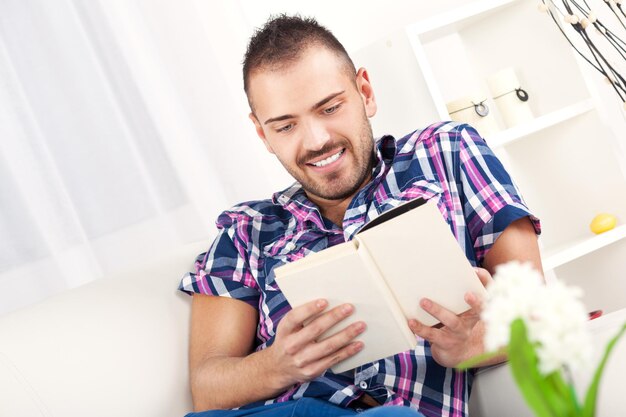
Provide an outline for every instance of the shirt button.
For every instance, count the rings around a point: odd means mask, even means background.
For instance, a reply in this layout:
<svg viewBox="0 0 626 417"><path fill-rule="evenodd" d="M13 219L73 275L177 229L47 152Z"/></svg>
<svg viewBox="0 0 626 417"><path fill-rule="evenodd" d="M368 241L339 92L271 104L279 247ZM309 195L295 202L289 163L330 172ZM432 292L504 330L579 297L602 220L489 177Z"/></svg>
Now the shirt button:
<svg viewBox="0 0 626 417"><path fill-rule="evenodd" d="M361 381L359 384L360 388L364 390L368 388L368 385L366 381Z"/></svg>
<svg viewBox="0 0 626 417"><path fill-rule="evenodd" d="M292 251L296 248L296 244L292 242L290 242L286 244L285 249L288 251Z"/></svg>

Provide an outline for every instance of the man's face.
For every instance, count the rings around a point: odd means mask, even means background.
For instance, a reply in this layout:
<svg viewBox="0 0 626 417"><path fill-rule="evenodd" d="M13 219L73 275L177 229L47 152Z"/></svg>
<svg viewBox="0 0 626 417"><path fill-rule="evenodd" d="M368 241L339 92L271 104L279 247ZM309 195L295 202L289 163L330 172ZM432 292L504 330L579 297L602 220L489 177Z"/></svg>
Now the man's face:
<svg viewBox="0 0 626 417"><path fill-rule="evenodd" d="M367 73L362 68L356 75L348 73L342 59L324 47L310 47L298 61L278 70L257 70L251 74L249 82L249 98L253 108L251 116L257 131L269 151L275 155L286 169L303 187L309 197L318 204L328 200L341 200L352 197L370 178L374 143L368 118L376 113L376 105Z"/></svg>

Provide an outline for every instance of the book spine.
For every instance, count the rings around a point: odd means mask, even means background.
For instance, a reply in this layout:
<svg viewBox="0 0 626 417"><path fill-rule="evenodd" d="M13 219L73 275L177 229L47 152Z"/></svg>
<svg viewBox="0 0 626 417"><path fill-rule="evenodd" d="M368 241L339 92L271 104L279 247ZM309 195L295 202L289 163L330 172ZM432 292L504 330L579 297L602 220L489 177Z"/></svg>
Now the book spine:
<svg viewBox="0 0 626 417"><path fill-rule="evenodd" d="M374 283L378 287L380 295L385 299L399 328L401 329L407 344L407 350L415 348L417 343L416 335L412 332L408 326L408 318L406 318L399 304L388 285L382 273L370 253L365 243L356 236L354 239L359 257L373 278Z"/></svg>

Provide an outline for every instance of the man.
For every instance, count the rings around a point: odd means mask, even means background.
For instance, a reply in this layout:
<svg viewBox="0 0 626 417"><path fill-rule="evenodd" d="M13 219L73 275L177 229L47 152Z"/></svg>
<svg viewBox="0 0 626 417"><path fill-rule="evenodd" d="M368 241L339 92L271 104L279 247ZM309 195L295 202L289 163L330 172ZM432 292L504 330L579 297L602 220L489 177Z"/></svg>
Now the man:
<svg viewBox="0 0 626 417"><path fill-rule="evenodd" d="M193 294L190 351L190 379L195 410L224 410L197 414L202 416L277 415L353 415L358 408L375 415L418 415L414 409L426 416L466 416L471 374L451 367L482 352L481 300L469 293L464 300L473 308L458 316L427 299L420 300L422 308L444 324L439 328L430 328L410 319L409 326L419 338L417 349L336 375L327 368L363 349L356 337L366 329L367 323L353 323L322 342L315 342L318 336L350 315L354 307L348 304L329 310L324 299L291 309L274 280L273 270L278 266L352 238L365 223L399 202L419 197L434 199L471 263L476 266L481 281L487 286L496 265L514 259L529 261L541 269L536 237L540 230L538 220L531 216L505 170L474 129L468 126L441 122L397 140L387 136L374 143L368 118L375 115L377 106L367 70L356 70L345 50L330 32L312 20L282 15L269 21L250 40L244 63L244 84L251 110L250 117L262 142L298 182L267 200L244 203L222 213L217 222L220 233L207 253L198 256L196 272L185 275L179 289ZM379 405L409 407L375 407Z"/></svg>

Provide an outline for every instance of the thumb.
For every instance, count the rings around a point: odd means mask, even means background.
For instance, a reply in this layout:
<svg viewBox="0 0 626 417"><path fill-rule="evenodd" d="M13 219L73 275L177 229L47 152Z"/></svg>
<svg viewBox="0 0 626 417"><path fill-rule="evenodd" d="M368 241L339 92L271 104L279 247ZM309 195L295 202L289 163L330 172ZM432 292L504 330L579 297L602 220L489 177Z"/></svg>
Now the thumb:
<svg viewBox="0 0 626 417"><path fill-rule="evenodd" d="M483 268L477 267L474 268L474 269L479 279L485 288L487 288L493 281L493 279L489 271Z"/></svg>

